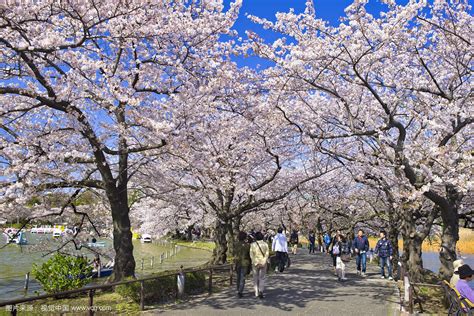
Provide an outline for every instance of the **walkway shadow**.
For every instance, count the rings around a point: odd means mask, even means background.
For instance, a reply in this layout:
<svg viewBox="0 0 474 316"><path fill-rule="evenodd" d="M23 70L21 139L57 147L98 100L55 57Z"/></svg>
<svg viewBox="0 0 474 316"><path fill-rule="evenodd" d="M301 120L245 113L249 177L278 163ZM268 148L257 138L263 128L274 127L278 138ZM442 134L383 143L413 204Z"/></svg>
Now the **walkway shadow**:
<svg viewBox="0 0 474 316"><path fill-rule="evenodd" d="M272 273L266 277L265 299L259 299L254 297L252 277L247 278L244 298L237 298L235 286L218 293L203 298L182 303L172 307L172 311L195 311L204 309L211 312L238 310L243 314L256 313L262 310L269 311L275 309L285 312L303 311L309 308L316 311L315 306L325 310L336 307L334 315L342 315L345 310L362 299L374 305L386 306L391 303L397 303L393 296L393 287L385 280L379 280L372 278L362 278L349 271L347 281L339 282L332 272L332 262L329 256L322 254L299 254L292 257L292 266L283 273ZM163 310L157 313L171 311ZM351 269L350 262L348 268Z"/></svg>

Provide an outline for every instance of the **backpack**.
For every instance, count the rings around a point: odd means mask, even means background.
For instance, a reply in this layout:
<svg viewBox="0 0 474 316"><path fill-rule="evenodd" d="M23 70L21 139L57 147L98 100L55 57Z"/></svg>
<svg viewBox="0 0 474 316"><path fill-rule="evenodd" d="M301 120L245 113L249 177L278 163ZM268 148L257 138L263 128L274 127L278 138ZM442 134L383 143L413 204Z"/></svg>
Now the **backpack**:
<svg viewBox="0 0 474 316"><path fill-rule="evenodd" d="M340 254L340 250L339 245L337 242L333 247L332 251L334 255L338 255Z"/></svg>
<svg viewBox="0 0 474 316"><path fill-rule="evenodd" d="M342 243L342 252L340 253L345 254L350 254L350 248L347 243Z"/></svg>

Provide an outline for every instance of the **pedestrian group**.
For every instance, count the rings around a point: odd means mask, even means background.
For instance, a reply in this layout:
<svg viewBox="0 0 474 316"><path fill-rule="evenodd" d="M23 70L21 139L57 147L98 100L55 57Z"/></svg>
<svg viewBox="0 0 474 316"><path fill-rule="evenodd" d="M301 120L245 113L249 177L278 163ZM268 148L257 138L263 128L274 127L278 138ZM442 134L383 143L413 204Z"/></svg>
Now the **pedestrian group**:
<svg viewBox="0 0 474 316"><path fill-rule="evenodd" d="M237 242L234 248L234 260L237 276L237 290L239 298L243 297L244 293L246 275L252 272L253 276L254 294L256 298L264 299L265 280L267 272L274 266L274 273L283 273L291 264L289 253L295 256L301 244L298 230L293 230L287 239L286 228L279 227L276 234L272 234L271 231L263 232L252 230L248 233L241 231L237 237ZM362 277L367 277L367 259L371 261L375 254L379 258L380 270L380 277L386 279L393 280L392 271L393 247L385 231L380 231L380 237L374 249L370 249L369 240L363 229L359 229L354 237L350 233L345 235L339 229L332 237L329 232L316 235L314 231L310 231L307 237L309 254L313 254L317 251L331 255L333 272L337 279L342 282L346 280L346 266L354 257L357 274ZM270 259L270 249L274 254Z"/></svg>

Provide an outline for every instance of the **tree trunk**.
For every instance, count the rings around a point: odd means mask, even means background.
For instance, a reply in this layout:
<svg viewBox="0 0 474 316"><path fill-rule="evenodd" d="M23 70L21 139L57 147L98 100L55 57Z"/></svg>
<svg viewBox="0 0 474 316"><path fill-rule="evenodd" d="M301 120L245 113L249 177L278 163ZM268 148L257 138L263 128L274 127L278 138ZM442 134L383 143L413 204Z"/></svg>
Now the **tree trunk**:
<svg viewBox="0 0 474 316"><path fill-rule="evenodd" d="M441 217L443 221L442 233L441 240L441 248L439 254L440 264L439 274L442 279L449 280L453 272L453 261L456 260L456 245L459 238L459 221L457 211L453 208L449 209L441 209Z"/></svg>
<svg viewBox="0 0 474 316"><path fill-rule="evenodd" d="M403 248L404 252L403 256L403 260L406 265L407 271L409 275L411 282L420 282L423 277L423 265L421 256L422 254L422 245L423 239L418 234L415 220L410 209L405 209L403 216Z"/></svg>
<svg viewBox="0 0 474 316"><path fill-rule="evenodd" d="M399 271L399 268L398 263L400 259L398 243L399 230L397 225L395 224L397 223L389 223L388 234L388 238L392 244L393 250L393 257L391 263L392 263L393 271L393 276L398 275Z"/></svg>
<svg viewBox="0 0 474 316"><path fill-rule="evenodd" d="M323 229L321 221L321 217L318 215L316 223L316 235L318 236L323 234Z"/></svg>
<svg viewBox="0 0 474 316"><path fill-rule="evenodd" d="M422 248L423 240L417 236L414 236L412 239L409 235L407 242L407 246L406 248L408 254L406 263L409 275L411 282L423 282L424 279L423 274ZM404 241L405 244L405 238Z"/></svg>
<svg viewBox="0 0 474 316"><path fill-rule="evenodd" d="M226 236L228 228L228 222L217 219L215 225L214 237L215 247L211 261L212 264L222 264L226 263L227 257L227 251L228 249Z"/></svg>
<svg viewBox="0 0 474 316"><path fill-rule="evenodd" d="M240 225L242 217L241 216L237 216L232 219L229 223L228 228L227 238L228 250L228 255L234 257L234 246L239 234L240 230Z"/></svg>
<svg viewBox="0 0 474 316"><path fill-rule="evenodd" d="M115 252L115 260L113 276L113 281L119 281L127 277L135 277L135 262L133 254L133 249L131 227L129 216L129 212L127 190L123 191L116 189L111 192L107 192L111 207L113 226L113 244Z"/></svg>

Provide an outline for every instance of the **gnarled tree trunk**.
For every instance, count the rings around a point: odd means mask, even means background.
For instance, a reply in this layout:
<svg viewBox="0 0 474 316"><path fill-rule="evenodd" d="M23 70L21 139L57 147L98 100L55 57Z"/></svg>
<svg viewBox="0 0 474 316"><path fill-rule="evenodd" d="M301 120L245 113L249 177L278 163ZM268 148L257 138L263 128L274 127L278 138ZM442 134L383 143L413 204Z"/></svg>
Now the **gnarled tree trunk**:
<svg viewBox="0 0 474 316"><path fill-rule="evenodd" d="M424 278L423 275L422 247L423 240L417 236L410 235L412 236L404 236L404 253L406 254L405 261L408 271L411 282L422 282Z"/></svg>
<svg viewBox="0 0 474 316"><path fill-rule="evenodd" d="M452 209L441 209L441 217L443 221L442 233L441 240L441 248L439 253L440 265L439 273L441 277L446 280L449 280L453 272L453 261L456 260L456 245L459 238L459 223L458 216L457 212Z"/></svg>
<svg viewBox="0 0 474 316"><path fill-rule="evenodd" d="M226 235L228 230L228 223L229 222L217 219L215 225L214 237L215 247L211 261L212 264L222 264L226 263L227 257L227 252L228 248Z"/></svg>
<svg viewBox="0 0 474 316"><path fill-rule="evenodd" d="M234 255L234 247L236 240L237 242L239 232L240 230L240 225L242 217L243 216L237 216L230 220L228 227L227 239L228 249L228 255L233 257Z"/></svg>

